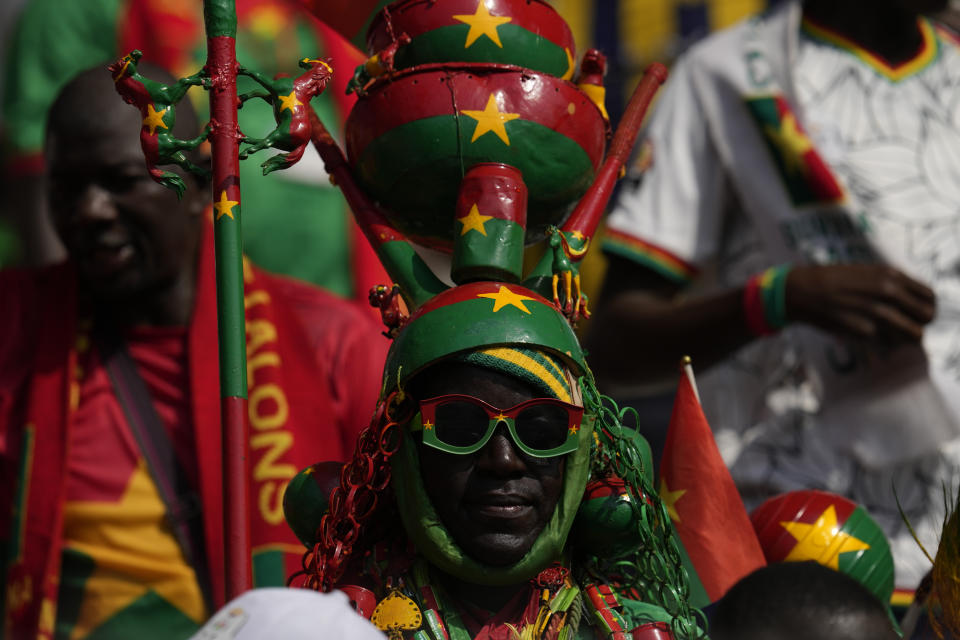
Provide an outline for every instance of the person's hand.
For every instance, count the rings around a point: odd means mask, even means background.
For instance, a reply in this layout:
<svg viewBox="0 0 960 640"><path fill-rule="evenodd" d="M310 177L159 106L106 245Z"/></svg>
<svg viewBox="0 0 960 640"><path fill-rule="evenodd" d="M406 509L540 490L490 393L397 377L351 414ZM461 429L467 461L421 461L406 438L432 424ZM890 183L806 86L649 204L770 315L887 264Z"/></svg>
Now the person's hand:
<svg viewBox="0 0 960 640"><path fill-rule="evenodd" d="M790 320L808 323L834 333L886 343L921 340L923 333L923 327L933 319L935 311L935 294L929 287L907 276L893 267L882 265L830 265L826 266L798 266L791 269L786 280L786 313Z"/></svg>

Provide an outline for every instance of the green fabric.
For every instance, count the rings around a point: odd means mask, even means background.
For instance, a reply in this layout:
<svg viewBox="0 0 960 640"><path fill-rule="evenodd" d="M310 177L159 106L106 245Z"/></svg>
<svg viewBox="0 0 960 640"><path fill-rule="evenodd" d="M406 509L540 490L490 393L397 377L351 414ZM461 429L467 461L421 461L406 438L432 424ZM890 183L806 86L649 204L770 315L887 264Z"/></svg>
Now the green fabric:
<svg viewBox="0 0 960 640"><path fill-rule="evenodd" d="M679 535L675 533L673 537L677 545L683 567L687 574L690 589L689 594L688 601L691 607L702 608L711 604L711 600L705 589L687 552ZM669 525L673 527L672 520Z"/></svg>
<svg viewBox="0 0 960 640"><path fill-rule="evenodd" d="M435 511L422 482L417 446L409 432L404 429L404 439L399 451L391 458L393 484L399 511L405 530L417 549L432 565L453 576L472 583L493 586L501 586L519 583L531 578L562 555L570 528L577 513L589 473L591 447L593 440L593 416L585 416L578 449L567 457L562 494L553 515L527 554L517 563L509 567L491 567L478 562L466 555L455 542Z"/></svg>
<svg viewBox="0 0 960 640"><path fill-rule="evenodd" d="M189 638L199 630L200 626L152 589L112 617L87 636L84 640L129 640L133 637L137 640L177 640Z"/></svg>
<svg viewBox="0 0 960 640"><path fill-rule="evenodd" d="M86 0L71 2L60 0L32 0L25 4L20 20L11 34L4 76L3 120L7 151L18 153L39 153L43 145L46 114L57 93L75 73L116 56L115 23L123 0Z"/></svg>
<svg viewBox="0 0 960 640"><path fill-rule="evenodd" d="M150 590L108 619L86 636L86 640L127 640L135 636L139 640L176 640L189 637L199 629L199 625L168 601L154 591ZM71 637L79 614L86 583L96 568L94 561L90 556L76 550L65 549L62 555L62 567L58 595L55 640L66 640Z"/></svg>
<svg viewBox="0 0 960 640"><path fill-rule="evenodd" d="M252 553L252 563L253 583L255 588L268 587L281 587L286 585L286 579L285 552L281 550L268 550Z"/></svg>
<svg viewBox="0 0 960 640"><path fill-rule="evenodd" d="M663 609L659 606L644 602L625 598L621 598L622 609L621 614L628 622L629 628L624 630L629 631L638 626L652 622L671 622L671 616Z"/></svg>
<svg viewBox="0 0 960 640"><path fill-rule="evenodd" d="M62 553L60 579L58 591L54 639L58 640L70 638L79 615L86 583L96 568L95 562L91 556L74 549L65 548Z"/></svg>

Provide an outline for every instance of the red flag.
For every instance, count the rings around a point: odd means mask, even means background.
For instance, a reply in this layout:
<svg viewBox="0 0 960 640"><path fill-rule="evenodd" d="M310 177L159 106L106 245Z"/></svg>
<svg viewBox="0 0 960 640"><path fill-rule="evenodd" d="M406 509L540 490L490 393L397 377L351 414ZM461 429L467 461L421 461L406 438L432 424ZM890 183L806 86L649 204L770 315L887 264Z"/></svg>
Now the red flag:
<svg viewBox="0 0 960 640"><path fill-rule="evenodd" d="M690 364L685 362L678 387L661 464L659 493L698 575L711 601L716 601L738 580L766 563L746 510L714 440L712 432L701 407Z"/></svg>

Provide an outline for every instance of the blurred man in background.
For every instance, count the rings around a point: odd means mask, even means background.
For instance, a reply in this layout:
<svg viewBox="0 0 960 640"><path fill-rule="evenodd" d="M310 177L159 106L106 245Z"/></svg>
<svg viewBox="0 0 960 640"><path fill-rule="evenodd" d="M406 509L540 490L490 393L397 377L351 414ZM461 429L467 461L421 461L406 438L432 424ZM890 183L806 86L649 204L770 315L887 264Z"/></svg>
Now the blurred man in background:
<svg viewBox="0 0 960 640"><path fill-rule="evenodd" d="M224 599L223 482L212 227L206 206L210 193L203 180L190 177L183 199L150 179L139 142L140 114L117 97L105 63L70 81L51 107L45 153L48 170L47 189L55 229L67 250L69 261L45 268L0 271L0 305L5 310L0 333L0 530L6 538L5 626L13 636L187 638ZM299 565L303 547L283 521L282 498L287 483L300 469L319 459L344 460L367 422L377 397L386 343L365 311L316 288L248 266L244 276L247 338L250 526L255 586L280 586ZM187 101L179 105L174 133L182 139L195 136L200 127ZM160 69L140 66L144 73L162 82L173 82Z"/></svg>
<svg viewBox="0 0 960 640"><path fill-rule="evenodd" d="M954 151L960 144L960 52L954 39L920 14L942 10L945 2L858 2L811 0L787 3L695 46L677 64L651 123L645 149L653 164L643 178L625 186L610 220L605 248L612 261L588 340L593 368L605 389L622 397L671 373L684 353L702 367L716 364L699 379L704 408L748 507L775 493L807 487L843 493L865 506L885 528L895 553L898 586L914 588L928 566L899 513L893 487L908 518L929 545L942 520L942 481L949 481L960 465L956 440L960 411L960 245L957 234L960 217L960 164Z"/></svg>

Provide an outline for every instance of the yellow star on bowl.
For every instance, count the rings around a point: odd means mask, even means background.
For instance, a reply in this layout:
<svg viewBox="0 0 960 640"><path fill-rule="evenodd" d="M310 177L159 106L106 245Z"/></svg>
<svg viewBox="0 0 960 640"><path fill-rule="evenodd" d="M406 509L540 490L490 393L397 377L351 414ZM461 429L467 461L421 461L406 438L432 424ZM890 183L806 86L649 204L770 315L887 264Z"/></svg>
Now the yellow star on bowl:
<svg viewBox="0 0 960 640"><path fill-rule="evenodd" d="M869 544L841 530L838 524L835 506L831 503L813 524L788 521L779 523L798 541L784 561L795 561L814 560L831 568L838 569L838 560L839 554L848 552L866 550L870 548Z"/></svg>
<svg viewBox="0 0 960 640"><path fill-rule="evenodd" d="M465 49L469 47L481 36L486 36L500 48L503 48L497 29L500 25L513 21L511 17L499 17L490 15L484 0L480 0L474 14L467 14L453 15L452 18L470 26L464 46Z"/></svg>
<svg viewBox="0 0 960 640"><path fill-rule="evenodd" d="M505 127L505 123L520 117L520 114L503 112L499 111L495 95L491 93L483 110L461 110L460 113L478 121L471 140L471 144L488 132L492 132L500 138L508 147L510 143Z"/></svg>

